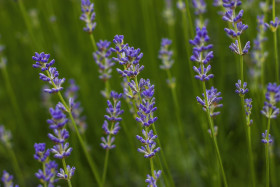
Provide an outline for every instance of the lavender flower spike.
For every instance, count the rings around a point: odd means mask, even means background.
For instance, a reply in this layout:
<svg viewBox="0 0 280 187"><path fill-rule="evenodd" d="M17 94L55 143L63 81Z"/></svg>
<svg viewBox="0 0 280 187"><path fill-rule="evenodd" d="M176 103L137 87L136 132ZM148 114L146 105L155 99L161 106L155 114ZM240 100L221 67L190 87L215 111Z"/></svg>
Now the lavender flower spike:
<svg viewBox="0 0 280 187"><path fill-rule="evenodd" d="M270 29L272 32L276 32L276 31L278 28L280 24L280 19L277 17L275 17L275 21L270 21L270 24L266 23L265 22L265 27Z"/></svg>
<svg viewBox="0 0 280 187"><path fill-rule="evenodd" d="M242 86L241 80L237 80L239 81L235 84L236 86L236 90L234 91L242 97L244 97L246 93L250 92L249 91L248 87L247 89L246 86L247 88L247 84L245 81Z"/></svg>
<svg viewBox="0 0 280 187"><path fill-rule="evenodd" d="M4 170L3 173L3 174L1 178L2 182L3 182L5 187L20 187L18 185L14 185L13 182L13 176L8 173L8 172Z"/></svg>
<svg viewBox="0 0 280 187"><path fill-rule="evenodd" d="M145 182L148 183L148 187L157 187L157 184L156 183L160 176L162 172L161 170L158 171L154 170L154 174L152 176L148 174L147 176L147 180L146 178Z"/></svg>
<svg viewBox="0 0 280 187"><path fill-rule="evenodd" d="M108 108L106 108L108 115L105 115L105 120L102 127L104 131L107 136L106 138L104 137L101 138L102 142L101 144L100 144L103 149L111 149L115 148L115 145L113 144L115 139L114 135L116 135L119 131L120 129L119 122L123 119L119 116L122 115L124 111L121 108L121 101L118 101L122 98L122 94L118 94L117 92L112 91L111 93L111 97L113 101L112 103L109 99L107 102ZM110 128L109 126L110 123Z"/></svg>
<svg viewBox="0 0 280 187"><path fill-rule="evenodd" d="M86 25L83 29L85 32L92 33L94 30L96 26L96 22L94 22L96 14L95 15L94 8L94 4L89 1L91 0L81 0L81 6L82 16L81 14L80 19L86 23Z"/></svg>
<svg viewBox="0 0 280 187"><path fill-rule="evenodd" d="M269 83L267 87L267 91L265 95L266 100L264 104L263 110L260 112L268 118L274 119L275 118L279 115L280 111L279 108L276 107L276 104L280 102L280 86L279 86L275 83Z"/></svg>
<svg viewBox="0 0 280 187"><path fill-rule="evenodd" d="M54 64L55 60L54 59L49 62L50 55L43 52L39 54L40 53L35 52L35 56L32 57L32 59L36 62L33 65L34 68L39 68L41 69L43 73L39 73L39 78L44 81L48 82L52 87L53 88L48 89L44 89L45 92L50 93L55 93L60 91L63 89L62 85L65 81L65 78L60 79L58 78L59 74L55 67L50 67Z"/></svg>
<svg viewBox="0 0 280 187"><path fill-rule="evenodd" d="M159 67L162 69L170 69L174 63L174 59L173 61L172 58L173 52L169 50L168 49L172 43L172 41L166 38L163 38L161 42L161 46L158 57L162 62L162 65Z"/></svg>
<svg viewBox="0 0 280 187"><path fill-rule="evenodd" d="M253 124L253 120L251 119L250 119L252 107L252 99L245 99L245 105L244 105L246 117L247 125L250 126Z"/></svg>
<svg viewBox="0 0 280 187"><path fill-rule="evenodd" d="M216 116L220 114L220 112L214 112L215 109L218 108L222 107L223 105L218 103L222 100L222 97L220 97L221 93L222 92L218 92L214 87L210 88L212 89L206 90L207 103L205 102L205 96L203 93L202 95L204 98L204 99L201 99L201 98L197 96L197 98L196 98L199 104L200 103L202 106L204 111L206 111L207 106L210 113L211 118L212 117Z"/></svg>
<svg viewBox="0 0 280 187"><path fill-rule="evenodd" d="M263 132L262 135L263 139L261 139L261 142L265 144L268 144L269 142L269 144L273 143L273 139L272 139L270 134L269 133L267 138L267 131L266 129L264 134Z"/></svg>
<svg viewBox="0 0 280 187"><path fill-rule="evenodd" d="M67 180L71 180L72 176L74 175L75 171L76 168L74 167L70 167L68 164L66 168L68 170L66 171L65 171L61 168L60 167L60 171L61 172L57 173L57 177L61 179Z"/></svg>

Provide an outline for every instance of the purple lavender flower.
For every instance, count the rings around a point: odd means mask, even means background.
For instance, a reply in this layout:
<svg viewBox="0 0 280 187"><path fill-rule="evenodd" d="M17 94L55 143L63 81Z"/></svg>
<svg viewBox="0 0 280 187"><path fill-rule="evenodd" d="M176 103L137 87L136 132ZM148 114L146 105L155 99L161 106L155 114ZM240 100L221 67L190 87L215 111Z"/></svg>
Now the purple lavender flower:
<svg viewBox="0 0 280 187"><path fill-rule="evenodd" d="M253 124L253 120L251 119L250 118L252 107L252 100L251 98L249 99L245 99L245 105L244 105L246 117L247 125L250 126Z"/></svg>
<svg viewBox="0 0 280 187"><path fill-rule="evenodd" d="M100 40L97 44L97 46L98 50L94 53L93 52L93 56L97 65L98 65L99 69L100 76L99 77L101 80L106 81L111 78L112 67L116 64L114 62L113 64L111 57L110 59L111 51L110 49L109 51L110 45L111 43L105 40L105 41Z"/></svg>
<svg viewBox="0 0 280 187"><path fill-rule="evenodd" d="M271 137L271 133L270 135L269 133L267 137L267 130L266 129L264 134L263 132L262 135L263 139L261 139L261 142L265 144L269 143L269 144L273 143L273 139Z"/></svg>
<svg viewBox="0 0 280 187"><path fill-rule="evenodd" d="M276 31L278 28L280 24L280 19L277 17L275 17L275 21L272 20L271 22L270 20L270 24L266 23L265 22L265 27L270 29L272 32L276 32Z"/></svg>
<svg viewBox="0 0 280 187"><path fill-rule="evenodd" d="M157 184L156 183L160 176L162 172L161 170L158 171L154 170L154 175L149 175L148 173L147 178L145 181L147 184L148 182L148 187L157 187Z"/></svg>
<svg viewBox="0 0 280 187"><path fill-rule="evenodd" d="M247 83L245 82L244 81L243 86L241 80L237 80L239 81L235 84L236 88L235 92L238 94L242 97L244 97L246 93L250 92L249 91L248 87L247 89L246 86L247 88Z"/></svg>
<svg viewBox="0 0 280 187"><path fill-rule="evenodd" d="M214 46L212 44L206 45L206 44L210 39L207 32L206 27L202 27L201 30L198 26L196 29L196 35L194 39L189 41L194 47L193 48L193 54L190 59L195 62L198 62L199 66L197 67L195 66L193 67L194 71L199 75L195 75L195 78L202 81L206 81L214 77L214 75L212 74L207 74L209 73L211 69L211 65L207 65L214 56L213 53L213 51L208 52L206 52Z"/></svg>
<svg viewBox="0 0 280 187"><path fill-rule="evenodd" d="M54 182L55 184L58 180L56 178L57 170L58 166L56 162L54 161L50 161L46 163L44 163L45 165L45 171L44 171L40 169L39 169L37 173L35 173L35 176L43 183L47 183L48 186L54 186Z"/></svg>
<svg viewBox="0 0 280 187"><path fill-rule="evenodd" d="M83 29L85 32L92 33L94 30L96 26L96 22L94 22L96 15L94 11L94 4L89 1L91 0L81 0L81 6L82 16L81 14L80 19L86 23L86 25Z"/></svg>
<svg viewBox="0 0 280 187"><path fill-rule="evenodd" d="M274 119L275 118L278 116L280 111L279 108L276 107L276 104L279 103L280 99L280 86L279 86L275 83L269 83L267 87L267 91L265 95L266 101L264 102L264 106L262 111L260 112L268 118Z"/></svg>
<svg viewBox="0 0 280 187"><path fill-rule="evenodd" d="M75 172L76 167L75 169L75 167L70 167L68 164L67 166L67 171L65 171L61 168L60 167L60 171L61 172L57 173L57 177L61 179L67 180L71 180L71 179L73 176Z"/></svg>
<svg viewBox="0 0 280 187"><path fill-rule="evenodd" d="M247 42L244 47L242 51L242 49L240 50L238 42L238 40L236 40L235 43L231 43L231 45L229 47L232 51L239 55L244 55L248 53L250 48L250 41Z"/></svg>
<svg viewBox="0 0 280 187"><path fill-rule="evenodd" d="M46 149L46 144L44 143L36 143L34 144L35 152L34 157L37 161L41 162L45 162L47 158L48 158L50 154L50 150L48 149Z"/></svg>
<svg viewBox="0 0 280 187"><path fill-rule="evenodd" d="M113 144L115 139L114 135L116 135L119 131L120 129L119 122L123 119L119 116L122 115L124 111L121 108L121 101L118 101L122 98L122 94L118 94L117 92L112 91L111 93L111 97L113 101L112 103L109 99L107 102L108 107L106 110L108 114L108 115L103 116L105 117L105 120L102 127L104 131L107 136L106 139L103 137L100 139L102 140L101 147L105 149L111 149L115 148L115 145ZM110 126L109 128L109 124L111 124Z"/></svg>
<svg viewBox="0 0 280 187"><path fill-rule="evenodd" d="M210 113L211 118L212 117L216 116L220 114L220 112L214 112L215 109L223 106L223 104L219 104L219 103L222 99L221 94L221 92L219 92L213 87L210 88L212 89L206 90L206 93L207 103L205 99L205 94L202 94L202 95L204 99L201 99L201 98L197 96L196 98L199 104L200 103L202 106L205 112L207 107Z"/></svg>
<svg viewBox="0 0 280 187"><path fill-rule="evenodd" d="M3 182L5 187L20 187L18 185L14 185L13 182L13 176L8 173L8 172L4 170L3 173L3 174L1 178L2 182Z"/></svg>
<svg viewBox="0 0 280 187"><path fill-rule="evenodd" d="M76 100L78 97L79 86L77 86L75 81L72 79L69 80L70 86L66 89L65 93L65 97L69 100L70 106L70 110L77 126L78 127L81 134L85 134L87 128L86 117L87 116L82 116L83 109L80 102L76 101ZM72 128L74 128L73 125Z"/></svg>
<svg viewBox="0 0 280 187"><path fill-rule="evenodd" d="M0 125L0 142L1 142L7 147L11 147L11 143L12 135L10 131L5 129L4 125Z"/></svg>
<svg viewBox="0 0 280 187"><path fill-rule="evenodd" d="M161 69L165 69L166 70L171 68L174 62L174 60L172 60L172 58L173 52L169 50L168 50L170 46L172 43L172 41L166 38L163 38L161 42L161 46L158 57L162 62L162 66L161 64L160 67Z"/></svg>
<svg viewBox="0 0 280 187"><path fill-rule="evenodd" d="M202 14L206 12L206 4L204 0L192 0L192 3L195 10L195 14L198 15Z"/></svg>
<svg viewBox="0 0 280 187"><path fill-rule="evenodd" d="M49 62L50 55L43 52L39 54L40 53L35 52L35 56L32 57L32 59L36 62L33 65L34 68L41 68L41 69L43 73L39 73L39 77L40 79L49 83L53 86L52 88L48 89L44 89L45 92L50 93L55 93L60 91L64 88L61 85L65 82L65 78L59 79L58 76L59 74L55 67L50 67L54 64L55 60L54 59ZM46 75L45 73L46 71Z"/></svg>
<svg viewBox="0 0 280 187"><path fill-rule="evenodd" d="M238 6L240 6L242 4L241 0L223 0L223 5L225 8L234 9Z"/></svg>

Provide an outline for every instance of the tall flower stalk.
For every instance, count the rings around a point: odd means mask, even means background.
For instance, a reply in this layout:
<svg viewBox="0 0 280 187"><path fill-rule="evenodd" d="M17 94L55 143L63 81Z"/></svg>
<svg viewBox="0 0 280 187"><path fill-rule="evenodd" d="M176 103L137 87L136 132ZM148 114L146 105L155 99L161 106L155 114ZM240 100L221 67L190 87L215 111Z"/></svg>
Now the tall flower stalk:
<svg viewBox="0 0 280 187"><path fill-rule="evenodd" d="M108 114L104 116L105 120L102 127L106 135L106 139L105 137L101 137L102 143L100 144L102 148L106 150L102 179L102 183L104 187L106 179L107 170L109 157L109 151L117 146L114 145L115 135L118 133L120 129L120 125L119 124L122 119L119 115L122 115L124 111L121 108L121 103L120 99L122 98L122 94L119 94L113 91L111 93L111 97L113 101L107 100L108 109L107 107L106 110Z"/></svg>
<svg viewBox="0 0 280 187"><path fill-rule="evenodd" d="M50 55L43 52L41 53L36 53L34 54L36 55L31 58L36 62L33 65L34 68L40 68L42 72L43 73L39 73L40 79L48 83L53 87L49 89L45 89L44 91L51 94L57 94L59 98L62 103L62 105L65 109L66 113L67 112L74 127L80 144L88 162L92 173L94 176L99 186L102 186L101 179L97 170L96 165L88 152L85 141L83 139L80 133L77 125L71 111L71 105L72 101L70 100L69 99L69 104L66 103L61 93L63 89L62 84L64 83L65 79L66 78L60 79L58 77L59 74L55 67L51 66L55 63L54 59L49 62Z"/></svg>
<svg viewBox="0 0 280 187"><path fill-rule="evenodd" d="M14 171L16 175L19 180L21 185L23 186L25 185L24 180L22 173L23 173L20 168L18 162L18 160L15 153L13 149L13 146L11 141L12 137L12 133L8 130L2 125L0 125L0 142L7 150L10 158L11 158Z"/></svg>
<svg viewBox="0 0 280 187"><path fill-rule="evenodd" d="M153 114L156 109L155 105L154 92L154 86L150 84L150 80L141 79L138 83L138 76L145 67L139 63L144 54L138 49L134 49L134 47L129 47L128 44L124 44L124 36L120 35L116 35L113 41L117 47L110 49L117 54L117 57L112 59L124 67L121 69L117 68L117 72L125 79L127 80L128 88L124 90L124 94L130 99L133 104L136 119L141 125L142 131L144 138L140 136L137 136L137 139L144 144L138 151L143 152L145 158L150 158L150 165L151 173L146 181L150 186L154 186L161 172L154 169L154 163L152 157L161 149L156 147L156 143L161 147L156 130L154 123L158 118L153 116ZM174 186L174 183L172 178L164 155L162 151L160 151L171 185ZM153 130L149 130L150 127Z"/></svg>
<svg viewBox="0 0 280 187"><path fill-rule="evenodd" d="M265 95L266 102L265 100L264 105L262 112L261 110L261 112L267 119L267 128L265 131L265 133L262 133L262 138L263 136L262 143L266 144L265 145L265 149L266 165L266 187L269 187L270 182L269 165L269 146L272 142L271 136L270 133L271 123L271 119L276 119L279 114L280 110L276 106L280 101L280 86L275 83L269 83L267 87L267 91Z"/></svg>
<svg viewBox="0 0 280 187"><path fill-rule="evenodd" d="M203 98L197 97L197 102L201 104L204 110L207 114L208 124L209 124L213 142L221 171L222 173L224 184L227 187L227 181L223 166L222 160L219 149L215 133L214 125L213 120L214 117L220 114L220 112L216 112L215 109L224 106L218 103L222 100L222 96L220 98L221 92L216 91L218 90L213 87L207 91L206 87L206 83L204 83L214 77L214 75L210 74L211 66L209 63L213 57L213 51L208 51L214 46L211 44L206 44L210 39L208 35L205 27L199 28L198 26L196 30L196 35L194 40L190 40L190 44L194 46L193 49L193 54L190 59L198 64L198 66L193 66L193 70L198 74L194 76L196 79L201 81L202 85L203 95L202 93Z"/></svg>
<svg viewBox="0 0 280 187"><path fill-rule="evenodd" d="M175 105L176 115L178 125L179 129L179 133L181 137L182 141L183 140L184 134L184 130L181 119L180 114L181 114L177 96L176 91L176 80L174 76L173 78L170 70L174 62L173 58L172 60L173 52L174 51L169 50L169 48L172 42L171 40L164 38L161 43L161 47L160 49L158 58L160 59L162 63L160 66L160 68L166 71L168 79L167 78L167 83L171 90L172 96L173 101Z"/></svg>
<svg viewBox="0 0 280 187"><path fill-rule="evenodd" d="M240 0L223 0L223 6L226 10L226 11L222 19L227 22L233 25L232 26L231 28L226 28L224 29L227 35L236 41L230 45L229 48L240 57L239 61L240 65L240 79L237 84L237 89L243 89L242 85L244 86L248 84L244 82L244 72L243 68L244 64L243 60L243 56L249 52L250 46L250 41L248 41L245 45L243 49L242 46L241 39L240 37L243 32L248 29L248 25L242 23L242 19L244 12L245 11L241 10L236 14L236 8L242 4ZM251 178L251 182L254 187L255 185L255 177L254 164L253 162L251 145L249 145L248 144L248 149L250 168ZM244 109L245 104L244 103L244 97L245 93L240 93L242 113L243 118L243 122L246 124L246 119ZM247 129L246 127L247 135L247 141L251 144L251 131L251 126L247 125Z"/></svg>

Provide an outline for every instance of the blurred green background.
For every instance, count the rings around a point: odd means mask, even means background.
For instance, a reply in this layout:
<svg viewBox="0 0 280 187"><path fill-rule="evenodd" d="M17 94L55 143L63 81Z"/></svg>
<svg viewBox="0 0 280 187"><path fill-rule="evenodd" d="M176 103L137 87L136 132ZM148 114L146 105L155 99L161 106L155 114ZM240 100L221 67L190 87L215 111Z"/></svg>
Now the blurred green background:
<svg viewBox="0 0 280 187"><path fill-rule="evenodd" d="M49 146L53 145L47 137L49 130L46 120L50 117L47 108L42 105L41 90L44 83L38 78L38 71L32 68L34 51L49 53L56 61L56 65L62 77L75 79L80 88L79 97L87 119L88 129L86 133L87 140L91 147L91 155L97 164L99 172L102 173L105 152L100 146L100 139L103 134L102 127L106 106L106 102L99 92L104 88L103 82L98 79L98 69L92 57L93 48L88 34L83 31L84 24L79 18L81 13L79 0L22 0L22 5L19 1L5 0L0 0L0 24L1 44L6 46L4 54L8 61L6 68L19 110L13 107L10 94L4 79L5 74L1 70L0 83L0 123L12 130L14 149L26 182L27 186L36 186L39 182L33 174L42 166L33 159L34 150L32 145L36 142L46 142ZM206 115L196 101L196 95L202 93L200 89L200 83L191 76L189 57L186 52L189 38L185 38L182 22L182 13L176 7L177 1L171 0L172 18L174 22L168 24L165 12L168 4L163 0L94 0L97 26L93 34L97 42L101 39L111 41L116 34L123 34L127 43L142 50L144 56L140 63L146 67L139 77L149 78L156 87L156 104L158 108L156 114L159 118L156 124L161 143L176 186L223 186L210 136L205 137L202 126L207 126ZM208 19L208 29L215 57L211 63L215 77L211 83L222 92L224 107L220 110L221 114L215 119L215 123L218 127L218 140L225 170L230 186L250 186L249 167L245 127L241 119L240 100L238 95L234 93L235 85L238 79L238 64L235 56L228 47L232 41L225 34L224 29L227 25L218 13L222 8L212 6L212 1L207 0L207 13L203 16ZM123 118L131 137L127 137L122 129L116 137L116 147L110 155L106 186L145 186L146 175L150 173L148 161L142 154L137 152L138 143L135 137L140 131L125 102L121 103L125 111ZM261 142L261 133L265 131L266 123L265 119L260 113L264 96L262 90L248 93L253 99L253 113L252 140L257 181L258 186L263 186L265 173L264 146ZM174 104L172 100L171 92L166 83L166 73L159 68L158 53L162 37L172 38L175 64L172 69L172 74L176 77L177 85L176 89L181 111L180 115L184 126L184 141L179 140ZM92 176L81 148L73 145L74 137L70 141L74 148L73 154L67 160L68 164L76 166L77 170L72 180L74 186L93 186L97 183ZM257 33L256 27L257 23L256 16L261 14L258 0L243 1L244 15L244 22L249 25L249 29L242 35L242 42L250 40L252 45ZM275 164L275 171L271 173L274 186L280 183L279 142L280 134L278 124L280 119L272 120L272 134L275 140L272 151L273 160ZM271 32L267 32L268 40L265 45L269 55L265 63L265 82L274 81L273 41ZM4 147L0 145L0 172L5 169L14 174L10 158ZM114 69L111 84L114 90L121 92L121 79ZM252 62L249 54L245 58L245 79L248 83L250 89L251 80L247 70ZM195 18L192 5L190 11L193 23ZM162 176L158 186L166 186ZM56 96L52 96L54 106L57 101ZM276 12L278 16L280 11L278 2ZM66 182L60 181L60 186L66 186ZM156 161L156 168L159 169L159 163ZM76 134L71 132L71 137ZM188 22L187 26L192 27Z"/></svg>

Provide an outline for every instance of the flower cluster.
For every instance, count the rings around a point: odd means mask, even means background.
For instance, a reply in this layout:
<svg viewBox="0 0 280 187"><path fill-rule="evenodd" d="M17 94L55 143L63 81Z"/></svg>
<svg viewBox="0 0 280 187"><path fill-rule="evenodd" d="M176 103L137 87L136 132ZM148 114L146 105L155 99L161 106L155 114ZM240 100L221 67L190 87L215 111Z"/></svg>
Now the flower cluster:
<svg viewBox="0 0 280 187"><path fill-rule="evenodd" d="M138 49L134 49L134 47L130 47L126 44L123 44L123 39L125 38L121 35L116 35L114 38L113 42L116 44L116 47L111 49L112 52L116 52L117 54L117 58L113 58L113 60L119 62L119 64L123 66L124 68L124 70L117 68L117 72L123 77L127 77L132 78L137 77L137 76L144 68L144 66L139 64L140 59L143 57L143 54L139 48Z"/></svg>
<svg viewBox="0 0 280 187"><path fill-rule="evenodd" d="M204 0L192 0L192 3L195 10L195 14L198 15L200 15L206 12L206 4Z"/></svg>
<svg viewBox="0 0 280 187"><path fill-rule="evenodd" d="M219 104L219 103L222 99L221 94L221 92L219 92L213 87L210 88L212 89L206 90L206 98L204 93L202 95L204 99L201 98L197 96L196 98L199 104L200 103L202 106L204 111L207 111L207 107L210 114L211 118L212 117L216 116L220 114L220 112L215 112L214 110L223 106L223 104Z"/></svg>
<svg viewBox="0 0 280 187"><path fill-rule="evenodd" d="M172 1L170 0L166 0L166 7L163 12L163 17L167 24L170 26L174 25L175 21L174 17L174 13L172 5Z"/></svg>
<svg viewBox="0 0 280 187"><path fill-rule="evenodd" d="M65 97L69 100L71 104L70 107L71 107L70 110L74 119L74 120L78 127L81 134L85 134L87 128L86 117L81 115L83 111L83 107L82 109L81 104L79 101L76 101L78 97L79 86L77 86L75 80L71 79L69 80L70 86L66 89L65 93Z"/></svg>
<svg viewBox="0 0 280 187"><path fill-rule="evenodd" d="M55 62L55 60L54 59L49 62L50 55L43 52L39 54L40 53L35 52L35 56L32 57L32 59L36 62L33 65L34 68L40 68L43 73L39 73L39 77L40 79L49 83L52 85L52 88L48 89L44 89L45 92L50 93L55 93L60 91L64 88L61 85L65 82L65 78L60 79L58 78L59 74L55 67L52 67L52 66Z"/></svg>
<svg viewBox="0 0 280 187"><path fill-rule="evenodd" d="M81 6L82 16L81 14L80 19L86 23L86 25L83 29L85 32L92 33L94 30L96 26L96 22L94 22L96 15L94 11L94 4L89 1L91 0L81 0Z"/></svg>
<svg viewBox="0 0 280 187"><path fill-rule="evenodd" d="M202 81L207 81L212 78L215 76L212 74L207 74L209 73L211 69L211 65L207 65L214 56L213 55L213 51L207 52L214 46L211 44L208 45L206 44L210 39L207 32L206 27L202 27L201 29L197 27L196 30L196 35L194 39L189 41L192 46L193 44L193 53L190 59L195 62L197 62L199 67L193 66L194 71L199 75L195 75L195 78Z"/></svg>
<svg viewBox="0 0 280 187"><path fill-rule="evenodd" d="M252 100L250 97L249 99L245 99L245 105L244 105L246 117L246 121L248 126L251 126L253 124L253 120L251 119L250 119L252 107Z"/></svg>
<svg viewBox="0 0 280 187"><path fill-rule="evenodd" d="M152 176L148 174L147 176L147 180L146 178L145 182L148 183L148 187L157 187L157 184L156 183L160 176L162 172L161 170L158 171L154 170L154 174Z"/></svg>
<svg viewBox="0 0 280 187"><path fill-rule="evenodd" d="M231 50L239 55L242 55L247 54L250 48L250 41L248 41L245 45L243 49L242 48L241 43L239 38L242 33L246 30L248 29L248 25L242 23L242 19L244 11L242 10L239 11L237 15L235 15L235 11L236 7L241 5L241 1L239 0L223 0L223 5L225 9L226 7L226 12L223 17L223 20L228 22L232 24L233 25L233 29L227 28L224 29L227 34L234 39L236 39L234 43L232 43L229 47Z"/></svg>
<svg viewBox="0 0 280 187"><path fill-rule="evenodd" d="M264 102L264 106L262 111L260 112L268 118L274 119L275 118L278 116L280 111L279 108L276 107L276 104L279 103L280 99L280 86L279 86L275 83L269 83L267 87L267 91L265 95L266 101Z"/></svg>
<svg viewBox="0 0 280 187"><path fill-rule="evenodd" d="M261 142L265 144L269 144L268 143L270 144L273 143L273 138L272 140L271 134L268 134L267 136L267 130L265 130L265 133L262 133L262 137Z"/></svg>
<svg viewBox="0 0 280 187"><path fill-rule="evenodd" d="M10 131L5 129L4 125L0 125L0 142L2 142L4 146L8 147L9 148L11 147L11 143L12 135Z"/></svg>
<svg viewBox="0 0 280 187"><path fill-rule="evenodd" d="M237 80L239 81L235 84L236 88L235 92L241 96L242 97L246 96L244 95L249 92L249 89L247 87L247 83L245 82L244 81L243 86L241 80Z"/></svg>
<svg viewBox="0 0 280 187"><path fill-rule="evenodd" d="M34 146L35 151L34 158L39 162L43 164L43 168L38 170L38 171L35 175L40 181L42 184L46 184L49 186L54 186L54 182L55 184L57 181L56 177L57 173L57 168L58 166L56 162L49 159L50 154L50 150L48 149L46 149L46 144L44 143L35 143Z"/></svg>
<svg viewBox="0 0 280 187"><path fill-rule="evenodd" d="M280 24L280 19L277 17L276 16L274 21L272 21L274 20L270 21L270 24L266 23L265 22L265 27L270 29L272 32L276 32Z"/></svg>
<svg viewBox="0 0 280 187"><path fill-rule="evenodd" d="M19 185L14 185L13 182L13 176L8 173L8 172L4 170L3 173L2 178L1 176L1 181L2 181L5 187L19 187Z"/></svg>
<svg viewBox="0 0 280 187"><path fill-rule="evenodd" d="M106 138L104 137L101 138L102 142L101 144L100 144L102 148L107 149L112 149L116 147L113 143L114 143L115 138L114 135L116 135L119 131L120 129L119 122L123 119L119 116L122 115L124 111L121 108L121 103L120 99L122 98L122 94L121 93L119 94L113 91L111 93L111 97L113 101L107 100L107 103L108 107L106 110L108 114L109 115L105 115L105 120L102 127L104 131L107 136ZM109 124L110 122L110 126L109 128Z"/></svg>
<svg viewBox="0 0 280 187"><path fill-rule="evenodd" d="M250 74L255 84L254 87L258 87L257 82L261 74L261 69L268 55L268 53L264 48L264 42L267 41L267 37L266 39L265 34L266 28L264 22L264 15L260 16L257 16L257 24L258 22L257 29L257 36L254 40L254 46L251 55L253 63L252 69L251 67L250 70Z"/></svg>
<svg viewBox="0 0 280 187"><path fill-rule="evenodd" d="M111 50L109 48L111 43L105 40L105 41L100 40L97 44L97 46L98 50L94 53L93 52L93 56L97 65L98 65L99 69L100 76L99 77L101 80L106 81L111 78L112 66L116 65L113 63L111 58L109 58L111 54Z"/></svg>
<svg viewBox="0 0 280 187"><path fill-rule="evenodd" d="M172 41L168 39L164 38L163 38L161 42L161 46L158 57L161 60L162 64L161 63L160 68L166 70L169 77L167 80L168 85L171 87L175 87L175 78L173 77L171 77L169 70L172 66L174 64L174 60L172 59L173 53L173 51L169 50L169 48L172 43Z"/></svg>

